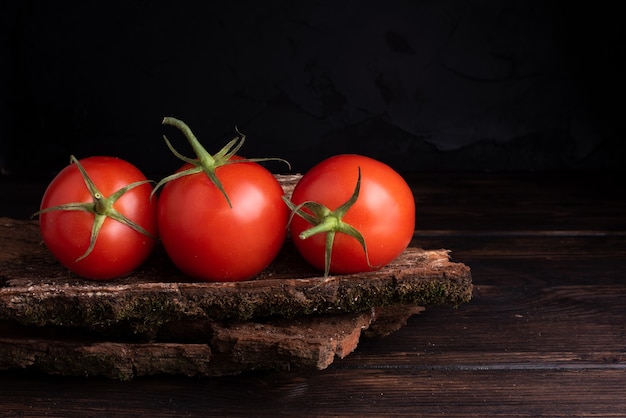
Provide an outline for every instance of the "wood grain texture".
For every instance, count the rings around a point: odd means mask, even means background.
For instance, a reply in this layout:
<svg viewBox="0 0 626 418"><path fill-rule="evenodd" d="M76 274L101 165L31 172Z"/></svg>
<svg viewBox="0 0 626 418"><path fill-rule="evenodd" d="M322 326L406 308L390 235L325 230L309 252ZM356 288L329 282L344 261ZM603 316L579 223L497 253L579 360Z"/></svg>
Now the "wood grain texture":
<svg viewBox="0 0 626 418"><path fill-rule="evenodd" d="M626 288L625 223L626 203L619 178L612 173L416 173L408 177L419 204L415 244L426 249L449 248L451 260L471 265L474 288L473 300L456 308L434 307L408 319L407 325L381 339L363 339L354 352L321 371L288 370L199 379L157 376L138 378L128 383L96 378L68 378L48 376L29 370L0 372L0 403L6 416L302 416L599 417L626 417L626 361L624 348L626 339Z"/></svg>
<svg viewBox="0 0 626 418"><path fill-rule="evenodd" d="M472 295L471 271L465 264L449 262L448 251L410 248L388 266L370 273L324 277L307 266L288 241L273 264L251 281L223 283L190 281L173 267L161 249L142 267L127 277L109 282L88 281L75 276L58 264L39 240L36 222L0 218L0 234L4 249L0 263L0 368L37 368L48 373L70 375L100 375L123 380L154 374L179 374L191 376L216 376L254 370L302 368L325 369L336 359L345 357L356 348L361 337L382 337L402 327L409 317L431 306L445 305L453 307L469 301Z"/></svg>
<svg viewBox="0 0 626 418"><path fill-rule="evenodd" d="M471 299L471 269L462 263L450 263L447 250L425 250L418 248L408 248L400 257L381 269L368 273L322 277L299 257L292 245L287 242L274 263L252 280L226 283L192 281L173 268L162 251L157 252L144 266L125 278L109 282L87 281L73 275L57 263L43 246L39 245L32 225L0 218L0 234L5 236L7 252L0 264L2 272L0 292L0 319L14 319L26 325L107 326L125 321L138 328L156 326L168 319L216 319L245 320L250 318L276 316L289 317L301 315L368 311L372 307L411 303L423 306L445 305L456 306Z"/></svg>

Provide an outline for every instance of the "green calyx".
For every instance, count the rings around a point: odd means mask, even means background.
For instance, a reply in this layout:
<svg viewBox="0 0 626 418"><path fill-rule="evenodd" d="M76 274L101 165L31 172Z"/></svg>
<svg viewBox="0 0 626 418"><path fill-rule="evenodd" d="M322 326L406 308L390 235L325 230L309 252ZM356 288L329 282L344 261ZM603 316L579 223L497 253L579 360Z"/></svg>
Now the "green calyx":
<svg viewBox="0 0 626 418"><path fill-rule="evenodd" d="M88 174L78 160L72 155L69 162L76 165L80 172L92 198L92 202L77 202L54 206L40 210L33 215L33 217L44 213L55 211L81 211L93 214L94 218L90 238L89 246L83 255L82 255L75 260L79 261L87 257L92 251L95 246L96 241L101 228L106 218L110 218L123 224L152 239L157 239L141 226L116 210L114 207L115 202L127 192L141 185L151 182L151 180L138 181L130 184L118 190L107 198L99 190L90 178Z"/></svg>
<svg viewBox="0 0 626 418"><path fill-rule="evenodd" d="M164 117L162 124L176 127L182 132L188 141L197 157L195 158L188 158L176 151L168 139L165 135L163 137L168 147L173 154L181 160L192 165L191 168L178 172L166 177L157 183L152 193L153 194L161 187L171 181L186 176L204 172L210 180L219 190L225 198L230 208L232 208L232 204L221 182L216 174L216 169L224 165L245 162L258 162L274 160L284 162L290 169L290 164L286 160L278 158L257 158L249 159L243 158L231 160L241 148L245 140L245 136L235 128L238 135L230 141L221 149L216 154L212 155L206 151L189 127L182 121L172 117Z"/></svg>
<svg viewBox="0 0 626 418"><path fill-rule="evenodd" d="M329 275L334 240L337 233L343 233L357 240L363 249L368 264L371 268L367 247L364 239L361 233L351 225L343 221L344 216L357 200L359 195L361 182L361 171L359 166L358 173L358 177L356 185L352 195L346 202L333 211L327 207L315 201L306 201L296 205L284 196L283 200L291 210L288 226L292 222L293 216L297 215L301 217L313 226L303 231L299 235L299 239L306 239L314 235L322 233L326 234L325 239L325 261L324 278Z"/></svg>

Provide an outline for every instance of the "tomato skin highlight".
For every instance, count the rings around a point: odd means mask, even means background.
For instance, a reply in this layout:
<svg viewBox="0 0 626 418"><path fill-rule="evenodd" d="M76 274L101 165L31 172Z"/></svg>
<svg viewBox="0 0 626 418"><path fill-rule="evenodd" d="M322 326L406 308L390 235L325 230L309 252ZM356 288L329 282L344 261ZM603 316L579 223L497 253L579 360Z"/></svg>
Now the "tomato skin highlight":
<svg viewBox="0 0 626 418"><path fill-rule="evenodd" d="M412 191L404 179L393 169L380 161L364 156L352 154L343 154L331 157L319 163L304 174L295 187L291 200L296 205L308 201L314 201L334 210L349 199L354 190L360 166L362 176L359 196L354 204L346 213L342 220L361 232L367 245L369 264L362 247L355 238L342 233L337 233L334 240L330 268L332 274L349 274L375 270L386 265L400 255L409 245L413 236L415 224L415 201ZM303 258L320 271L325 269L325 232L303 239L298 236L313 225L296 214L292 219L290 226L291 238Z"/></svg>
<svg viewBox="0 0 626 418"><path fill-rule="evenodd" d="M105 220L98 234L94 250L86 257L77 261L86 251L89 246L92 227L95 215L87 212L62 210L46 212L39 215L40 232L45 245L62 265L82 277L95 280L109 280L128 275L143 263L153 250L158 233L156 218L157 199L150 200L152 186L146 183L130 190L116 201L113 206L118 211L141 226L151 234L153 239L111 218ZM113 157L97 156L79 160L92 180L104 196L108 196L136 181L147 180L142 172L129 162ZM42 198L41 209L76 202L88 203L94 201L77 167L71 164L62 169L48 186Z"/></svg>
<svg viewBox="0 0 626 418"><path fill-rule="evenodd" d="M286 237L286 227L289 211L282 201L283 190L280 184L270 172L257 163L239 162L218 167L215 172L232 204L232 209L222 193L203 172L189 175L168 182L161 191L158 208L158 222L162 243L169 257L180 270L193 278L206 281L240 281L250 279L266 268L279 252ZM188 169L191 165L185 164L179 171Z"/></svg>

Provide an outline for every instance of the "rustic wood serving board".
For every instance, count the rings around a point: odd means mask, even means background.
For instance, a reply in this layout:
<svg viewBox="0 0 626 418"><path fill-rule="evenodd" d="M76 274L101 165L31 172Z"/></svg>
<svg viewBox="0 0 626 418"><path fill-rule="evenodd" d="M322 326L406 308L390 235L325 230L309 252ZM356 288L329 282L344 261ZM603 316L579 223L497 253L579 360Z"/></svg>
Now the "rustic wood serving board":
<svg viewBox="0 0 626 418"><path fill-rule="evenodd" d="M190 280L177 270L159 246L143 267L127 277L109 282L89 281L76 276L59 265L41 242L37 222L0 218L0 369L35 368L51 374L76 375L101 375L119 379L158 374L174 374L206 376L230 375L257 369L326 368L337 358L343 358L355 349L361 337L382 337L402 327L411 316L433 305L457 306L470 300L472 293L471 271L466 265L451 262L447 250L426 250L410 247L393 263L380 270L362 274L322 277L302 260L288 240L275 262L253 280L235 283L207 283ZM293 182L281 181L288 193Z"/></svg>

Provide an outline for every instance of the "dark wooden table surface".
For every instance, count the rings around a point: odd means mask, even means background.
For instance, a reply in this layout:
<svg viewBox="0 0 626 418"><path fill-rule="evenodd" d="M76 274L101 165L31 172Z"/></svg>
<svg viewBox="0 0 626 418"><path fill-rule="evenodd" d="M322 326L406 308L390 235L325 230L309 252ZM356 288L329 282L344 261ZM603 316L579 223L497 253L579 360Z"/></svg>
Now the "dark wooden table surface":
<svg viewBox="0 0 626 418"><path fill-rule="evenodd" d="M407 173L418 207L414 245L428 249L445 248L452 250L451 259L471 266L475 288L474 300L458 308L432 308L410 319L406 327L382 340L363 340L355 352L323 371L281 371L220 378L147 377L121 382L98 378L66 378L46 376L32 372L10 371L0 372L0 416L267 416L286 415L309 416L586 416L603 417L626 416L626 191L615 173ZM33 211L44 188L41 184L0 179L0 216L23 217Z"/></svg>

